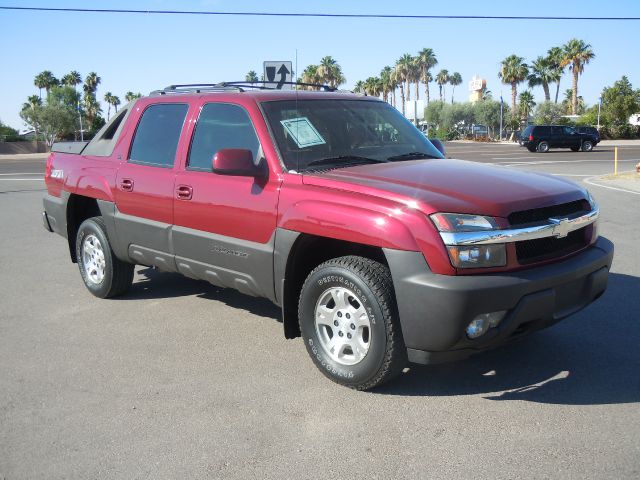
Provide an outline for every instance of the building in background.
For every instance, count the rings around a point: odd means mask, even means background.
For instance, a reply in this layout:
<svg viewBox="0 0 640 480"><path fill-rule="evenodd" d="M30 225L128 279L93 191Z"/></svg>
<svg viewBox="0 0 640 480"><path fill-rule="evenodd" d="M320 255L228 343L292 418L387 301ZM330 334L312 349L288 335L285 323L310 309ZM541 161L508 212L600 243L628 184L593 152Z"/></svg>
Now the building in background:
<svg viewBox="0 0 640 480"><path fill-rule="evenodd" d="M486 89L486 79L481 78L476 74L469 83L469 93L470 91L469 100L470 102L474 103L483 99L483 96Z"/></svg>

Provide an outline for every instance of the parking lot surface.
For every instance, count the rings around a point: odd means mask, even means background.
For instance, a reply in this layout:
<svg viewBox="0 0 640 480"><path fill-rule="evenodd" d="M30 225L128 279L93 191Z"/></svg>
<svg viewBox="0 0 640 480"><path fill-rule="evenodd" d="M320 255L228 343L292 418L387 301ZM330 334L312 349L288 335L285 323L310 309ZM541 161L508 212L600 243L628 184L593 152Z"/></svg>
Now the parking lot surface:
<svg viewBox="0 0 640 480"><path fill-rule="evenodd" d="M268 302L193 280L139 266L132 291L120 299L100 300L87 293L62 237L47 233L41 226L43 157L0 158L0 366L0 479L69 478L269 478L451 478L640 478L640 208L638 193L600 186L599 176L613 172L613 148L600 146L591 154L560 151L534 155L516 145L447 144L449 156L564 176L589 187L601 207L600 233L615 243L616 252L608 291L596 303L559 324L515 344L458 363L426 367L412 366L395 382L371 393L356 392L331 383L313 366L300 339L284 340L278 308ZM640 146L620 148L620 170L631 170L640 160Z"/></svg>

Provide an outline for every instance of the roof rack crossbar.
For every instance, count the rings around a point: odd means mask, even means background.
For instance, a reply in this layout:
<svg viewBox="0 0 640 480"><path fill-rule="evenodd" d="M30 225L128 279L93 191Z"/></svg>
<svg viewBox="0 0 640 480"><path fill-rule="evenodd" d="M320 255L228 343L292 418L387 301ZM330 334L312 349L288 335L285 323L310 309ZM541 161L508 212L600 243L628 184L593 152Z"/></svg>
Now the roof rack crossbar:
<svg viewBox="0 0 640 480"><path fill-rule="evenodd" d="M243 92L247 89L276 90L279 88L272 86L275 84L279 86L284 85L289 85L301 87L311 87L327 92L334 92L339 90L337 88L324 84L297 82L281 82L259 81L252 82L246 81L228 81L212 84L203 83L201 84L182 84L170 85L160 90L153 90L150 95L184 94L189 93L221 92L228 91Z"/></svg>
<svg viewBox="0 0 640 480"><path fill-rule="evenodd" d="M329 85L315 83L293 82L284 82L266 81L262 80L253 82L245 81L228 81L219 83L218 85L227 86L235 86L271 90L276 90L279 88L271 86L274 84L281 85L303 86L306 87L315 87L328 92L337 91L337 88Z"/></svg>
<svg viewBox="0 0 640 480"><path fill-rule="evenodd" d="M150 93L150 95L159 95L176 94L195 93L228 91L243 92L242 88L238 86L227 86L219 84L206 84L182 84L170 85L160 90L155 90Z"/></svg>

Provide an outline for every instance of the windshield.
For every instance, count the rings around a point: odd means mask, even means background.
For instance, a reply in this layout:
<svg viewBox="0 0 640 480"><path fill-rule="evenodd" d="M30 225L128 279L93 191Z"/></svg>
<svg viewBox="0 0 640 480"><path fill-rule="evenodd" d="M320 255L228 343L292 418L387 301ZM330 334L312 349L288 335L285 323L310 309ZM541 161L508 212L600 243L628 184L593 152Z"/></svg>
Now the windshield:
<svg viewBox="0 0 640 480"><path fill-rule="evenodd" d="M318 168L336 168L367 163L391 162L427 158L444 158L428 139L396 110L387 103L367 100L339 99L323 99L319 100L292 100L263 102L262 106L274 135L286 169L300 171Z"/></svg>

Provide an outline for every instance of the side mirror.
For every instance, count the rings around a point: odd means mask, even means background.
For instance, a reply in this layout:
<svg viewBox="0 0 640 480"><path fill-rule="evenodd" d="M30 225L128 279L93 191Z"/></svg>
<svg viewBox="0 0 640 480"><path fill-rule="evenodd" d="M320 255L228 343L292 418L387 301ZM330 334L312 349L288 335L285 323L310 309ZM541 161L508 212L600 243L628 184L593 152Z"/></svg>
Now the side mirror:
<svg viewBox="0 0 640 480"><path fill-rule="evenodd" d="M224 149L219 151L214 155L213 162L213 172L222 175L236 176L259 177L265 176L267 170L263 168L263 162L260 162L257 166L254 162L254 156L250 149Z"/></svg>
<svg viewBox="0 0 640 480"><path fill-rule="evenodd" d="M444 157L445 155L445 148L444 143L440 140L436 138L429 138L430 141L436 149L441 152Z"/></svg>

